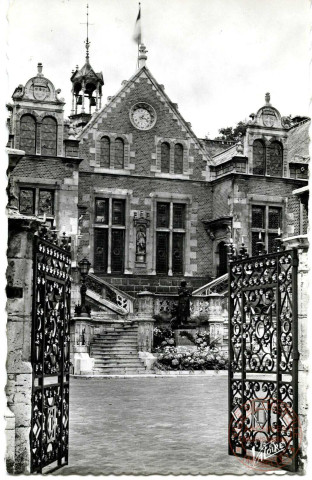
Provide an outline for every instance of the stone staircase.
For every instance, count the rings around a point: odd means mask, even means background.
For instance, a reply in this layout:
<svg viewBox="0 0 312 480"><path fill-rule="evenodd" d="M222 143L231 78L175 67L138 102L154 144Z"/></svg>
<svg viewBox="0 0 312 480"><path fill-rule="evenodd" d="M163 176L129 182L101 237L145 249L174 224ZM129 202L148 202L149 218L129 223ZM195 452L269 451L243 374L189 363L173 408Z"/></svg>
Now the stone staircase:
<svg viewBox="0 0 312 480"><path fill-rule="evenodd" d="M94 367L93 371L95 375L108 374L139 374L146 373L146 369L143 362L138 355L138 327L134 324L125 322L113 323L107 324L101 334L96 334L93 338L90 344L90 355L94 360Z"/></svg>

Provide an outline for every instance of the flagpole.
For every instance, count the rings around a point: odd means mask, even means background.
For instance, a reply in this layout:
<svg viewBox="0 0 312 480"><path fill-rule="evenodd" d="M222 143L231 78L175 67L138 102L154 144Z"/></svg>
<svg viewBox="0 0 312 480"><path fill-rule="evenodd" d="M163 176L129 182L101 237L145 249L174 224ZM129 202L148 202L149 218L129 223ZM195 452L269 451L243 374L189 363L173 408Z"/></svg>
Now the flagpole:
<svg viewBox="0 0 312 480"><path fill-rule="evenodd" d="M138 37L138 51L137 64L137 68L139 68L139 51L140 37ZM141 2L139 2L139 6L140 18L140 22L141 20Z"/></svg>

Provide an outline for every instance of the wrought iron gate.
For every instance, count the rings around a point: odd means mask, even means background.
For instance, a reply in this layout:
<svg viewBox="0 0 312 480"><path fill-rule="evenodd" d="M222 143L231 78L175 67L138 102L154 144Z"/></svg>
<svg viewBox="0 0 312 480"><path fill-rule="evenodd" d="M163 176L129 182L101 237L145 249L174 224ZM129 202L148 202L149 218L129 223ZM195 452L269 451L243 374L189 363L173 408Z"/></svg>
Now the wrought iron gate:
<svg viewBox="0 0 312 480"><path fill-rule="evenodd" d="M239 456L250 465L256 468L267 468L268 464L274 468L282 468L293 471L297 470L298 435L299 431L297 386L298 380L297 307L297 250L292 250L260 255L248 259L244 247L240 252L240 258L233 259L229 265L229 454Z"/></svg>
<svg viewBox="0 0 312 480"><path fill-rule="evenodd" d="M30 439L31 451L31 473L40 473L48 467L52 470L68 463L69 394L69 344L70 338L69 323L70 313L71 263L69 242L65 237L58 243L55 235L49 235L45 228L41 238L35 236L34 243L34 267L32 349L33 383L32 388L32 413Z"/></svg>

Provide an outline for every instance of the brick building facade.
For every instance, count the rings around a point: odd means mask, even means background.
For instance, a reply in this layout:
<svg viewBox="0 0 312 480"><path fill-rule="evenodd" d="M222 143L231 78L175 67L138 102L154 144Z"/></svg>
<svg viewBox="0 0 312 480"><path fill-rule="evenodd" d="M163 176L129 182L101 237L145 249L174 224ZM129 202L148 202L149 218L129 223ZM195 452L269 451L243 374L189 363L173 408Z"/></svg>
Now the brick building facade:
<svg viewBox="0 0 312 480"><path fill-rule="evenodd" d="M138 71L127 81L123 81L120 90L101 107L103 76L92 69L87 55L85 67L72 73L73 96L70 120L64 119L64 100L59 98L52 82L45 78L39 63L37 75L15 90L12 103L8 106L11 113L9 124L9 147L20 152L21 159L12 174L16 202L21 213L42 216L57 230L65 231L72 236L74 268L82 257L90 259L94 275L133 295L143 290L159 293L175 293L183 277L196 289L226 272L226 245L231 237L237 245L243 239L250 252L254 252L260 237L269 251L277 236L287 237L306 232L306 212L293 190L307 186L308 171L309 119L305 117L285 118L271 104L267 93L264 106L251 116L244 136L235 143L197 138L189 123L182 118L177 105L170 101L163 86L156 81L147 67L145 47L141 45Z"/></svg>

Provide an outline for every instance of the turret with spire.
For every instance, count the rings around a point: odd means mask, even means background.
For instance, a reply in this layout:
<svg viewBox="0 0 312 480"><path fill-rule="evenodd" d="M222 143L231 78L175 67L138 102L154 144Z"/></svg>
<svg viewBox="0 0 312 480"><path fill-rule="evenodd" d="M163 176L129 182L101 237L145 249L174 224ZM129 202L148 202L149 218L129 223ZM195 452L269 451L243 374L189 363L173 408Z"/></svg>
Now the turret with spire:
<svg viewBox="0 0 312 480"><path fill-rule="evenodd" d="M102 72L96 73L90 65L89 54L90 45L89 36L89 8L87 4L87 20L86 24L87 28L87 35L85 43L86 53L85 64L80 70L78 66L72 72L71 80L72 84L72 105L70 119L76 128L80 128L87 124L93 113L101 109L102 87L104 84L103 76Z"/></svg>

